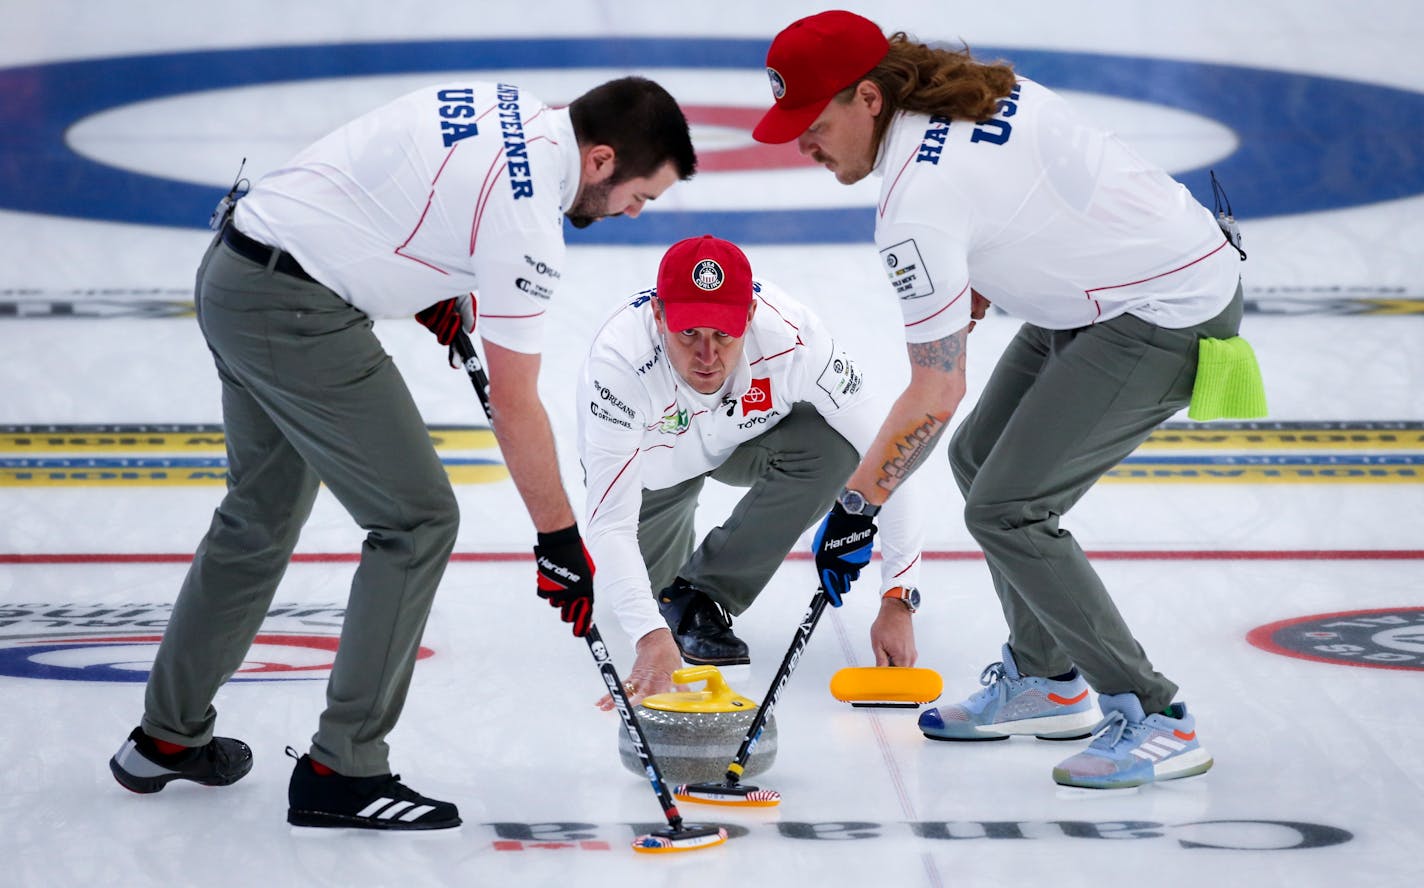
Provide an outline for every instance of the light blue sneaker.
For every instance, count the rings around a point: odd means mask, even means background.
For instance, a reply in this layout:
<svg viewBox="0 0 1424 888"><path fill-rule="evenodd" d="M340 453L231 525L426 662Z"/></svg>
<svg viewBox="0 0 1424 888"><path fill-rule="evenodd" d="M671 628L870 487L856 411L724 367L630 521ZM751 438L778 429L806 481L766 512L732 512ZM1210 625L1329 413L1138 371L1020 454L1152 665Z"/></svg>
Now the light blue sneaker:
<svg viewBox="0 0 1424 888"><path fill-rule="evenodd" d="M1094 789L1112 789L1133 787L1156 781L1186 777L1204 773L1212 767L1213 759L1197 740L1195 720L1182 702L1169 706L1170 714L1156 713L1146 716L1137 695L1126 693L1100 696L1099 703L1105 717L1094 730L1094 739L1087 749L1063 761L1053 771L1053 779L1061 785Z"/></svg>
<svg viewBox="0 0 1424 888"><path fill-rule="evenodd" d="M981 672L980 681L985 687L964 702L925 710L920 714L918 725L927 738L941 740L1000 740L1016 734L1033 735L1045 740L1065 740L1086 738L1098 719L1089 699L1089 687L1079 674L1069 681L1056 681L1046 678L1021 676L1007 644L1002 647L1003 662L991 664Z"/></svg>

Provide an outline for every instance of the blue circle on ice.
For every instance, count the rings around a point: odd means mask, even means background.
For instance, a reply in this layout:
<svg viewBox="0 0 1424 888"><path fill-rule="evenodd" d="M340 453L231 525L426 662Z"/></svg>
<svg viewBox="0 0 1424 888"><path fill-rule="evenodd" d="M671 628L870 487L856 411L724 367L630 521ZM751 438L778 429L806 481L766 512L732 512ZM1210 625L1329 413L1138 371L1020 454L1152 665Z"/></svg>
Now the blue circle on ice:
<svg viewBox="0 0 1424 888"><path fill-rule="evenodd" d="M56 62L0 69L0 208L101 221L182 227L203 227L222 189L123 169L81 155L66 143L66 131L86 117L133 103L204 91L317 79L423 72L609 67L655 75L658 69L763 70L767 41L740 39L586 38L386 42L209 50ZM1424 194L1424 93L1320 76L1232 65L1071 52L976 46L977 56L1008 58L1020 72L1051 87L1158 104L1210 118L1233 131L1239 143L1235 151L1211 164L1227 187L1238 217L1257 218L1337 209ZM710 230L741 244L869 242L873 231L872 209L858 207L650 212L635 224L608 223L569 233L569 243L665 244ZM1177 175L1205 205L1212 206L1208 170L1200 167ZM770 103L759 94L746 104Z"/></svg>

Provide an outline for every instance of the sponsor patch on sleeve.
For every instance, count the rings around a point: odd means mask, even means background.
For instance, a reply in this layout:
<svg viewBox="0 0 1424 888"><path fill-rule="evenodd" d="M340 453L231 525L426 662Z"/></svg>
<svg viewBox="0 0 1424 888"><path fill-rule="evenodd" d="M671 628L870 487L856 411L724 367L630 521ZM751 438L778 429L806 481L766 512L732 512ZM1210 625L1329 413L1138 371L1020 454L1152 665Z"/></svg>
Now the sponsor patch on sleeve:
<svg viewBox="0 0 1424 888"><path fill-rule="evenodd" d="M880 253L888 278L898 297L902 299L911 299L929 296L934 293L934 288L914 239L912 238L883 249Z"/></svg>
<svg viewBox="0 0 1424 888"><path fill-rule="evenodd" d="M632 430L638 414L622 397L596 379L593 384L593 397L589 405L591 415L605 422Z"/></svg>
<svg viewBox="0 0 1424 888"><path fill-rule="evenodd" d="M863 374L850 358L838 349L827 363L817 380L817 384L830 398L837 407L841 407L860 390L863 384Z"/></svg>

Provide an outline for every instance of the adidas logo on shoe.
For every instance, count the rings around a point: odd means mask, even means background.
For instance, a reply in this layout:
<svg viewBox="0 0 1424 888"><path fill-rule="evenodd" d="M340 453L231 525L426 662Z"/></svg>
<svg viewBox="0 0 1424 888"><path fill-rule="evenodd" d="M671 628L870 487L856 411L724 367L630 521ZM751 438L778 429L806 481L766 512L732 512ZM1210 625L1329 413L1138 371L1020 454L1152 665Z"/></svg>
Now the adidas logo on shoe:
<svg viewBox="0 0 1424 888"><path fill-rule="evenodd" d="M1167 712L1146 715L1136 694L1101 695L1099 702L1105 717L1094 731L1094 739L1087 749L1063 761L1053 771L1053 779L1060 785L1090 789L1122 789L1160 781L1193 776L1204 773L1212 767L1213 759L1197 738L1195 719L1182 702L1172 704Z"/></svg>
<svg viewBox="0 0 1424 888"><path fill-rule="evenodd" d="M289 802L288 823L298 827L371 829L382 830L442 830L460 826L462 821L454 804L425 797L401 783L399 775L389 774L367 777L350 777L335 773L319 773L309 755L298 756L289 746L286 753L297 760L289 784Z"/></svg>

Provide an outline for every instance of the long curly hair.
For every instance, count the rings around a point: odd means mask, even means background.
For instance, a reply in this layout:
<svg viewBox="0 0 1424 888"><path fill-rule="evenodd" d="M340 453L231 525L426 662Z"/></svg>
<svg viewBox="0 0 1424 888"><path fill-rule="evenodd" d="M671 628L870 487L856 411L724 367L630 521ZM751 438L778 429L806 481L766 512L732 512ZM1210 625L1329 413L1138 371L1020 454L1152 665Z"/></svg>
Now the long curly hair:
<svg viewBox="0 0 1424 888"><path fill-rule="evenodd" d="M1009 95L1017 81L1011 64L1005 61L981 62L974 60L966 44L959 50L931 46L915 41L902 31L889 36L890 49L882 61L861 79L873 81L881 90L884 106L875 126L875 144L879 144L896 111L902 110L972 121L984 120L996 114L999 100ZM853 85L843 94L848 100L854 89Z"/></svg>

